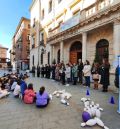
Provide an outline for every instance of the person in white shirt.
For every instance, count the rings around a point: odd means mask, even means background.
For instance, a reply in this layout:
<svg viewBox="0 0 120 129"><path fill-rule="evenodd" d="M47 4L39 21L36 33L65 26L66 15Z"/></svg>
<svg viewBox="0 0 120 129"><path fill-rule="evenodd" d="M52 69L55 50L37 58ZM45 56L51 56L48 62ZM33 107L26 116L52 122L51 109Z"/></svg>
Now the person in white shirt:
<svg viewBox="0 0 120 129"><path fill-rule="evenodd" d="M17 84L14 90L13 94L15 98L18 98L20 93L20 79L19 81L18 79Z"/></svg>
<svg viewBox="0 0 120 129"><path fill-rule="evenodd" d="M0 99L10 94L11 93L6 90L8 89L5 89L5 85L3 83L0 88Z"/></svg>
<svg viewBox="0 0 120 129"><path fill-rule="evenodd" d="M83 70L83 73L85 78L85 82L86 86L90 87L90 80L91 70L91 66L88 60L86 60Z"/></svg>
<svg viewBox="0 0 120 129"><path fill-rule="evenodd" d="M71 74L71 68L68 63L67 65L66 63L66 69L65 73L67 81L67 82L66 86L70 86L69 85Z"/></svg>
<svg viewBox="0 0 120 129"><path fill-rule="evenodd" d="M12 85L11 87L11 91L15 91L14 90L17 84L17 81L15 80Z"/></svg>

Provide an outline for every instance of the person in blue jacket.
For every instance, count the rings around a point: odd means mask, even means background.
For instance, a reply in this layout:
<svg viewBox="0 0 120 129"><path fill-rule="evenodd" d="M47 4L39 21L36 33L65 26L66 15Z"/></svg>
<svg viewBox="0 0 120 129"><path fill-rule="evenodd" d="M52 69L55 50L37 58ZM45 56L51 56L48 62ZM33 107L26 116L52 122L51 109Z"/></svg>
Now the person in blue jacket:
<svg viewBox="0 0 120 129"><path fill-rule="evenodd" d="M27 88L27 82L26 84L25 79L26 78L22 77L20 84L21 91L22 99L24 99L24 92Z"/></svg>

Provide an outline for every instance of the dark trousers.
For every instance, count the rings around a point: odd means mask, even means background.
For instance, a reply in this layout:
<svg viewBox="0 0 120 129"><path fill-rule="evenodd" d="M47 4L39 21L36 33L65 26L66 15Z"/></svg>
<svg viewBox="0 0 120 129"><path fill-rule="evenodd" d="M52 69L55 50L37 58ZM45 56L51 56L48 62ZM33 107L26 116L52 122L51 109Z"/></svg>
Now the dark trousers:
<svg viewBox="0 0 120 129"><path fill-rule="evenodd" d="M65 85L65 73L63 72L61 76L61 80L63 85Z"/></svg>
<svg viewBox="0 0 120 129"><path fill-rule="evenodd" d="M70 78L67 78L67 84L71 83L70 82Z"/></svg>
<svg viewBox="0 0 120 129"><path fill-rule="evenodd" d="M37 77L40 77L40 73L37 73Z"/></svg>
<svg viewBox="0 0 120 129"><path fill-rule="evenodd" d="M103 83L103 91L107 92L108 90L108 85L104 85Z"/></svg>
<svg viewBox="0 0 120 129"><path fill-rule="evenodd" d="M85 78L86 86L90 87L90 76L85 76Z"/></svg>
<svg viewBox="0 0 120 129"><path fill-rule="evenodd" d="M79 81L82 85L83 81L83 72L81 72L83 71L79 72Z"/></svg>
<svg viewBox="0 0 120 129"><path fill-rule="evenodd" d="M77 84L77 80L78 78L77 77L73 77L73 85L76 85Z"/></svg>

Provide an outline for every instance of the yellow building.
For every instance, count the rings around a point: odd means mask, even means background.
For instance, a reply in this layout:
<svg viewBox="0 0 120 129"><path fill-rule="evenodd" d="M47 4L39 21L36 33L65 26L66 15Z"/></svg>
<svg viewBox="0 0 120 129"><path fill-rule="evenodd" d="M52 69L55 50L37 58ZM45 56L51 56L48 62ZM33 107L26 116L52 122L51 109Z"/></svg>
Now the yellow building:
<svg viewBox="0 0 120 129"><path fill-rule="evenodd" d="M92 65L94 60L98 60L100 64L104 57L108 58L111 65L112 65L116 56L120 54L120 16L120 1L118 0L68 0L70 1L64 0L33 0L32 4L30 8L31 20L31 41L30 64L31 68L33 64L36 66L39 64L46 64L50 63L51 64L54 59L58 63L62 61L66 63L70 62L73 63L77 63L78 59L82 59L83 63L87 58Z"/></svg>

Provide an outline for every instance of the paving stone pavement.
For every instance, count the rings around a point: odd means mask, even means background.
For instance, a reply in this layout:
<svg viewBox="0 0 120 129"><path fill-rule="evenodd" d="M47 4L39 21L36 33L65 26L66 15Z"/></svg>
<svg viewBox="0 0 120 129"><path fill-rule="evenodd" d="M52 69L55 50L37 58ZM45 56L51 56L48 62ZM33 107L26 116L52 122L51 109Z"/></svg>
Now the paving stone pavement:
<svg viewBox="0 0 120 129"><path fill-rule="evenodd" d="M39 90L40 86L44 85L49 93L53 93L53 91L57 90L61 89L60 90L64 89L72 94L72 97L69 102L70 102L70 106L66 106L60 103L60 99L53 96L53 100L52 100L47 108L41 109L37 109L34 104L30 105L24 104L21 100L17 99L14 98L12 94L8 97L0 100L0 129L84 129L80 125L82 121L81 114L82 116L83 106L84 108L83 103L79 100L83 97L86 97L86 88L82 86L79 85L75 86L70 85L69 87L66 87L57 82L55 82L49 79L39 78L31 78L31 77L25 81L29 82L28 83L32 82L34 84L34 88L37 92ZM90 97L95 103L99 103L100 105L104 110L102 113L102 117L101 118L105 124L105 125L109 127L109 129L120 129L120 116L117 112L118 105L117 104L118 98L118 94L114 94L114 93L110 91L106 93L101 92L101 89L97 91L92 88L90 90ZM114 96L116 104L114 105L109 104L109 100L111 96ZM101 129L98 125L93 127L85 127L85 129Z"/></svg>

